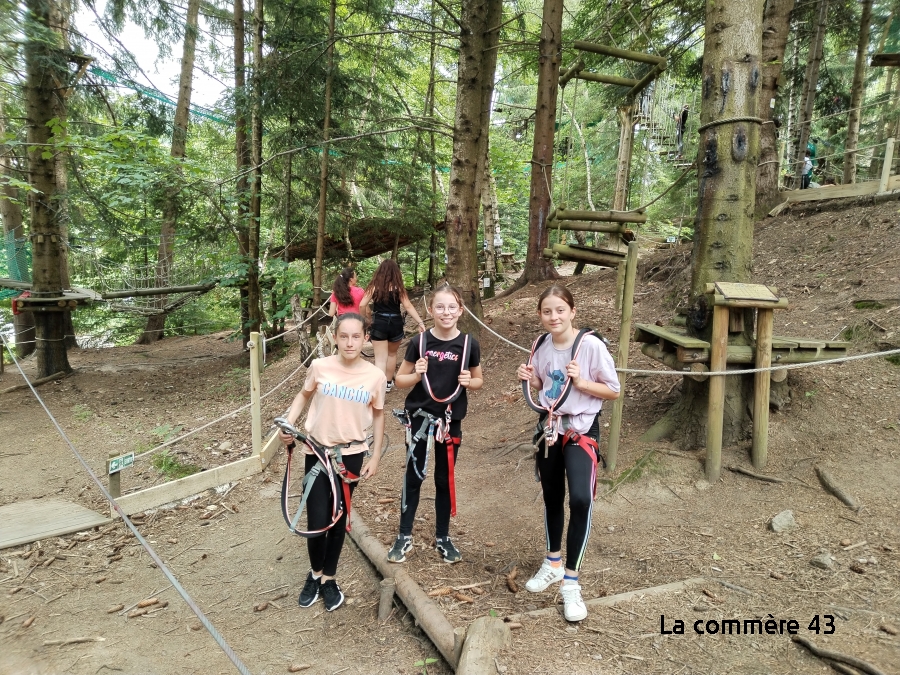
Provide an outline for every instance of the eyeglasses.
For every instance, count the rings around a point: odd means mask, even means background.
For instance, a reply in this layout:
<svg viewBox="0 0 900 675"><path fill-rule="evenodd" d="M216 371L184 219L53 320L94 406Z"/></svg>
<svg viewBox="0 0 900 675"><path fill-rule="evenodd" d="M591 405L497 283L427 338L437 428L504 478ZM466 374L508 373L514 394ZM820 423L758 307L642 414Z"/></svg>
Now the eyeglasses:
<svg viewBox="0 0 900 675"><path fill-rule="evenodd" d="M438 305L433 308L434 313L439 314L456 314L459 310L459 306L453 305L446 306Z"/></svg>

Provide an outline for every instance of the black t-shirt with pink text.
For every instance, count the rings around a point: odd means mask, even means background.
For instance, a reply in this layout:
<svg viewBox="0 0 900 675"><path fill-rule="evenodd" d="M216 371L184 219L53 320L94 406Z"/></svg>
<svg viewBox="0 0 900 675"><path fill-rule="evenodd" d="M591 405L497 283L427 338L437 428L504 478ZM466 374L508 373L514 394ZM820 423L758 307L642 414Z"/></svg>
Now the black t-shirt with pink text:
<svg viewBox="0 0 900 675"><path fill-rule="evenodd" d="M430 330L425 333L425 349L428 360L427 377L434 395L439 398L450 396L457 387L465 338L465 334L461 333L452 340L439 340ZM420 381L412 389L405 400L405 408L412 413L420 408L437 417L444 417L447 404L438 402L432 399L425 387L424 381ZM461 394L452 404L451 419L462 420L467 414L467 393L464 388ZM468 370L480 365L480 346L476 339L469 335L469 347ZM415 335L409 342L404 359L413 364L420 358L420 337Z"/></svg>

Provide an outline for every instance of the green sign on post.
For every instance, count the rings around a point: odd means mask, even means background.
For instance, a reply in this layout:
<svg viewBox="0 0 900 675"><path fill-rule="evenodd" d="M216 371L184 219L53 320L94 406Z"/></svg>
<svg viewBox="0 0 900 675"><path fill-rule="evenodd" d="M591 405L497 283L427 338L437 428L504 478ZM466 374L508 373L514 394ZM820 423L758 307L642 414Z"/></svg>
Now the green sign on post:
<svg viewBox="0 0 900 675"><path fill-rule="evenodd" d="M133 466L135 457L134 452L131 452L126 454L115 457L109 458L108 463L108 474L111 475L120 471L123 469Z"/></svg>

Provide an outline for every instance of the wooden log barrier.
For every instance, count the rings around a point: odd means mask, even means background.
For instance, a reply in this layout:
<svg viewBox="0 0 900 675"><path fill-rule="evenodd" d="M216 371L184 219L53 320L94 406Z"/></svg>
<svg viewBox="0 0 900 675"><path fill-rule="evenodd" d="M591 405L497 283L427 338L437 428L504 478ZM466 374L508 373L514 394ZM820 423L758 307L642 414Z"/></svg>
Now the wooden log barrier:
<svg viewBox="0 0 900 675"><path fill-rule="evenodd" d="M576 40L573 44L574 48L580 51L584 51L622 59L647 63L655 65L661 63L665 63L666 59L662 57L635 51L627 50L596 43L586 41Z"/></svg>
<svg viewBox="0 0 900 675"><path fill-rule="evenodd" d="M395 580L392 578L385 578L380 583L380 591L378 611L378 617L379 621L385 621L390 615L393 605L393 601L395 593Z"/></svg>
<svg viewBox="0 0 900 675"><path fill-rule="evenodd" d="M579 210L572 210L560 208L555 211L555 219L564 220L592 221L599 222L632 223L646 223L647 217L645 213L634 211L601 211Z"/></svg>
<svg viewBox="0 0 900 675"><path fill-rule="evenodd" d="M595 265L615 268L622 259L621 255L599 250L590 250L583 248L577 248L561 244L552 244L552 247L543 249L543 255L550 258L558 256L563 259L578 262L582 262Z"/></svg>
<svg viewBox="0 0 900 675"><path fill-rule="evenodd" d="M452 668L456 668L460 657L454 650L455 641L454 628L446 618L435 603L405 570L387 562L387 551L376 537L371 534L369 529L356 510L351 513L352 528L350 532L350 537L383 577L393 579L395 584L396 593L416 619L417 623L425 632Z"/></svg>
<svg viewBox="0 0 900 675"><path fill-rule="evenodd" d="M483 616L476 619L469 627L456 670L456 675L483 675L496 672L495 655L502 649L511 645L511 630L499 617Z"/></svg>
<svg viewBox="0 0 900 675"><path fill-rule="evenodd" d="M754 389L751 458L754 468L760 469L765 467L767 460L768 424L770 389L770 375L768 371L754 373ZM756 368L767 368L771 366L771 355L774 315L774 310L759 308L757 314Z"/></svg>
<svg viewBox="0 0 900 675"><path fill-rule="evenodd" d="M710 379L708 398L708 411L705 471L707 480L712 484L720 478L725 390L725 375L712 375ZM727 363L729 308L721 306L714 306L710 355L710 371L725 371Z"/></svg>
<svg viewBox="0 0 900 675"><path fill-rule="evenodd" d="M577 231L624 234L628 229L625 223L608 223L595 221L571 220L554 220L551 224L551 229L560 229L570 231Z"/></svg>

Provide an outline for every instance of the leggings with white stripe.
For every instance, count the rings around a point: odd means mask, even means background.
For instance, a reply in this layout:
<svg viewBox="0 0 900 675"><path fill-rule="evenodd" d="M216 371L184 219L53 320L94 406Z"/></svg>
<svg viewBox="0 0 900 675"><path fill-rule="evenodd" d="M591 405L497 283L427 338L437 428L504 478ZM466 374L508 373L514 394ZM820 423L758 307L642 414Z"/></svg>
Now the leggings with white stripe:
<svg viewBox="0 0 900 675"><path fill-rule="evenodd" d="M560 551L565 520L565 496L567 482L569 493L569 524L566 536L566 568L577 571L581 567L587 547L590 530L593 502L592 484L595 478L593 464L588 454L577 444L570 442L563 448L562 436L550 448L545 459L543 443L537 453L537 466L543 491L545 507L545 527L547 551ZM595 440L599 439L599 426L596 418L586 435Z"/></svg>

